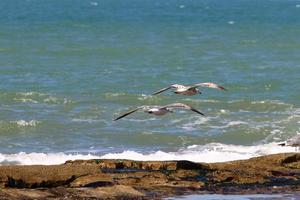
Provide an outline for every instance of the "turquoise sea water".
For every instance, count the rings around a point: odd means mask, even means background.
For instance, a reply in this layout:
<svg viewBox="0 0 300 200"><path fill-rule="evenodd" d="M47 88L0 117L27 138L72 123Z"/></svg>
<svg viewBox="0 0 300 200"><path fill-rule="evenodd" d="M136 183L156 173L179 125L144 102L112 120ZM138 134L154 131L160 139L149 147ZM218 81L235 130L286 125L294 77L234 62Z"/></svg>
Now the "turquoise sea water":
<svg viewBox="0 0 300 200"><path fill-rule="evenodd" d="M269 144L287 139L300 131L300 0L199 0L125 0L88 0L18 0L14 1L2 0L0 7L0 162L13 161L19 158L18 162L22 163L28 156L33 160L41 156L74 154L100 156L108 155L132 159L189 159L203 162L201 156L208 152L213 153L210 161L218 161L225 149L231 159L237 159L276 152L293 151L293 149L278 147ZM111 120L122 113L141 105L162 105L174 102L183 102L201 110L207 117L202 117L187 111L180 111L161 117L157 117L141 113L136 113L116 122ZM191 97L174 95L170 91L154 97L149 95L154 91L174 83L190 84L209 81L218 83L228 88L227 92L204 88L201 95ZM31 155L35 152L45 154Z"/></svg>

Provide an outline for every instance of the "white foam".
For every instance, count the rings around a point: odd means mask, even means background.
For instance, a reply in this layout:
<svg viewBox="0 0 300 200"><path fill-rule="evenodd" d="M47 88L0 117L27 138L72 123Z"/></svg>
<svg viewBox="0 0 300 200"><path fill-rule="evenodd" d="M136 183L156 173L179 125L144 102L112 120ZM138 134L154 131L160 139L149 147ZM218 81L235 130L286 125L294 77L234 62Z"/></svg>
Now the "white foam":
<svg viewBox="0 0 300 200"><path fill-rule="evenodd" d="M211 143L204 145L192 145L174 152L157 151L148 153L142 153L128 150L118 153L109 153L104 155L90 154L77 154L55 153L26 153L22 152L15 154L0 154L0 165L10 164L31 165L48 165L61 164L68 160L106 159L126 159L144 161L155 161L178 160L187 160L195 162L204 162L208 163L215 162L221 162L237 160L248 159L254 157L265 155L278 153L295 152L295 147L283 147L273 143L253 146L231 145L216 143Z"/></svg>
<svg viewBox="0 0 300 200"><path fill-rule="evenodd" d="M117 97L124 96L127 94L125 93L105 93L105 95L104 93L105 97Z"/></svg>
<svg viewBox="0 0 300 200"><path fill-rule="evenodd" d="M13 121L10 123L14 123L18 125L16 126L22 127L29 126L34 127L41 122L38 121L36 120L24 121L26 120L19 120L17 121Z"/></svg>
<svg viewBox="0 0 300 200"><path fill-rule="evenodd" d="M226 126L227 127L239 125L244 124L242 125L246 125L249 123L242 121L233 121L229 122Z"/></svg>
<svg viewBox="0 0 300 200"><path fill-rule="evenodd" d="M14 101L26 103L33 103L35 104L43 102L49 104L57 104L64 103L62 104L72 103L72 101L66 98L60 98L52 96L48 94L31 91L32 92L17 92L15 98L13 98Z"/></svg>
<svg viewBox="0 0 300 200"><path fill-rule="evenodd" d="M33 95L40 96L44 96L47 94L32 91L30 92L19 92L15 93L18 95L25 96L27 97L28 96L35 96Z"/></svg>
<svg viewBox="0 0 300 200"><path fill-rule="evenodd" d="M31 103L38 103L38 101L28 98L13 98L14 101L26 103L28 102Z"/></svg>
<svg viewBox="0 0 300 200"><path fill-rule="evenodd" d="M183 129L191 131L191 130L195 130L199 129L199 125L203 125L208 123L214 118L210 117L206 117L208 118L200 118L196 120L193 122L185 124L182 127ZM245 125L249 126L249 124L248 122L240 121L231 121L222 125L210 125L211 128L218 129L223 129L232 127L236 126Z"/></svg>
<svg viewBox="0 0 300 200"><path fill-rule="evenodd" d="M209 117L203 118L205 117L200 117L202 118L197 118L195 121L187 123L182 126L183 129L190 131L197 130L197 127L204 124L208 123L211 118Z"/></svg>
<svg viewBox="0 0 300 200"><path fill-rule="evenodd" d="M206 145L192 145L185 149L181 150L177 152L167 152L159 151L147 154L144 154L133 151L125 151L121 153L110 153L103 156L100 158L111 159L127 159L147 161L147 160L151 161L158 160L160 161L165 160L187 160L197 162L204 162L208 163L215 162L222 162L229 161L246 159L259 156L278 153L295 152L295 148L291 147L283 147L279 146L275 143L266 144L264 145L252 146L232 145L228 145L217 143L211 143Z"/></svg>
<svg viewBox="0 0 300 200"><path fill-rule="evenodd" d="M68 160L78 160L97 159L101 157L89 154L85 155L81 154L75 154L55 153L29 153L19 152L21 153L13 154L1 154L0 152L0 164L10 164L31 165L50 165L61 164Z"/></svg>
<svg viewBox="0 0 300 200"><path fill-rule="evenodd" d="M90 2L90 5L94 6L98 6L98 2Z"/></svg>
<svg viewBox="0 0 300 200"><path fill-rule="evenodd" d="M43 101L46 103L58 103L58 99L55 97L49 96L49 97L44 99Z"/></svg>
<svg viewBox="0 0 300 200"><path fill-rule="evenodd" d="M145 100L155 98L157 98L151 95L143 94L142 94L138 96L141 96L137 98L139 99L137 100Z"/></svg>
<svg viewBox="0 0 300 200"><path fill-rule="evenodd" d="M223 109L222 109L221 108L220 113L229 113L231 111Z"/></svg>

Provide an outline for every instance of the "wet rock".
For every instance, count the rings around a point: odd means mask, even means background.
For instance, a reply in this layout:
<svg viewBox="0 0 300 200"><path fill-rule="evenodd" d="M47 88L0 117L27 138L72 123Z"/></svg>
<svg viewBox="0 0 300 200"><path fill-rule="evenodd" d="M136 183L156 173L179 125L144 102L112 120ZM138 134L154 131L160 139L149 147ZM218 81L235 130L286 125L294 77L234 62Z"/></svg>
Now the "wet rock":
<svg viewBox="0 0 300 200"><path fill-rule="evenodd" d="M87 174L96 173L100 170L96 166L92 166L86 167L76 165L71 167L71 166L58 165L56 166L0 166L0 186L4 187L27 188L50 187L55 187L63 185L67 185L78 177Z"/></svg>
<svg viewBox="0 0 300 200"><path fill-rule="evenodd" d="M158 161L142 161L120 160L103 160L97 159L95 160L86 160L68 161L64 164L67 165L98 165L103 171L110 169L119 170L123 169L124 170L128 169L135 170L151 170L155 171L160 170L174 170L185 169L189 170L196 169L208 169L209 165L202 163L196 163L188 161L162 161L164 162Z"/></svg>
<svg viewBox="0 0 300 200"><path fill-rule="evenodd" d="M111 176L107 174L100 173L98 174L94 174L82 176L78 178L77 178L70 183L70 187L98 187L111 186L114 184Z"/></svg>
<svg viewBox="0 0 300 200"><path fill-rule="evenodd" d="M235 194L275 192L300 191L300 154L292 153L278 154L230 162L205 164L186 161L141 161L119 160L87 160L69 161L62 165L44 166L0 166L0 199L110 199L157 199L170 196L187 194L191 194L199 192L204 193L216 193Z"/></svg>
<svg viewBox="0 0 300 200"><path fill-rule="evenodd" d="M140 199L145 195L141 192L140 192L129 186L120 185L116 185L114 186L108 187L104 187L92 189L82 189L80 190L84 192L81 195L80 193L80 197L87 198L92 198L90 197L99 198L106 198L125 199Z"/></svg>

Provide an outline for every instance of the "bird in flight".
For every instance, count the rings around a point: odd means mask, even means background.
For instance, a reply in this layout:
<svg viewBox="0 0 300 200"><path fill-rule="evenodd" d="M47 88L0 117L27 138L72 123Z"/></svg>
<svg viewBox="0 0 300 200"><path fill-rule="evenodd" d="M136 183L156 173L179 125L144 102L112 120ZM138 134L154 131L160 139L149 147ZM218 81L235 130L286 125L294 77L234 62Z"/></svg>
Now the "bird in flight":
<svg viewBox="0 0 300 200"><path fill-rule="evenodd" d="M210 82L206 82L204 83L200 83L192 85L186 85L174 84L168 87L163 88L153 93L152 95L156 95L161 93L167 90L171 89L175 89L174 93L179 94L186 95L190 96L198 94L201 94L200 89L199 91L198 87L206 87L218 89L223 90L227 90L227 89L220 85Z"/></svg>
<svg viewBox="0 0 300 200"><path fill-rule="evenodd" d="M190 110L204 116L204 114L194 108L182 103L174 103L163 106L141 106L129 111L114 119L114 121L116 121L120 119L137 111L141 110L147 113L156 115L159 116L167 114L165 113L173 112L172 109L185 109Z"/></svg>

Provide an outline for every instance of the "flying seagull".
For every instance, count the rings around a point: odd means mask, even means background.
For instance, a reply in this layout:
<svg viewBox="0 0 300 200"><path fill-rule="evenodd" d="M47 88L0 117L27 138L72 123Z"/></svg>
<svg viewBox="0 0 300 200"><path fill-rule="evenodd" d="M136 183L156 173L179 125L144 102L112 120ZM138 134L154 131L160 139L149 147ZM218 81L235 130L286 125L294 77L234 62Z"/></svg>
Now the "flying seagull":
<svg viewBox="0 0 300 200"><path fill-rule="evenodd" d="M174 84L168 87L163 88L153 93L152 95L156 95L161 93L167 90L171 89L175 89L174 93L178 94L187 95L189 96L197 94L201 94L200 89L199 91L198 87L206 87L218 89L223 90L228 90L224 88L224 87L214 83L210 82L205 82L207 83L200 83L192 85L186 85Z"/></svg>
<svg viewBox="0 0 300 200"><path fill-rule="evenodd" d="M293 137L282 143L280 143L277 145L284 146L291 146L296 147L296 151L298 146L299 149L300 145L300 134L298 134Z"/></svg>
<svg viewBox="0 0 300 200"><path fill-rule="evenodd" d="M118 120L122 118L139 110L141 110L147 113L152 114L159 116L164 115L169 112L172 112L172 109L185 109L190 110L204 116L204 114L197 110L185 104L181 103L172 103L174 104L170 104L163 106L141 106L129 111L114 119L114 121Z"/></svg>

